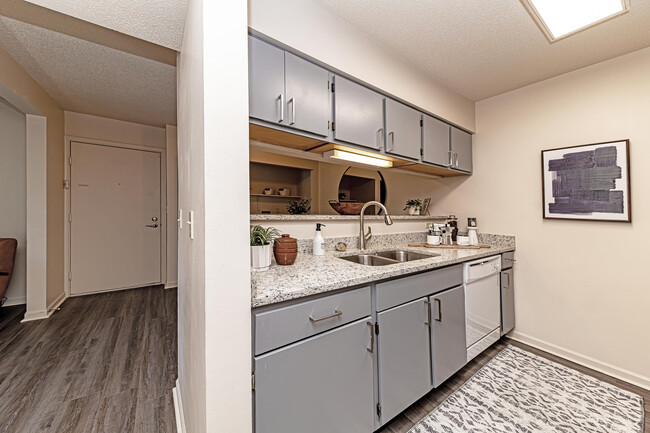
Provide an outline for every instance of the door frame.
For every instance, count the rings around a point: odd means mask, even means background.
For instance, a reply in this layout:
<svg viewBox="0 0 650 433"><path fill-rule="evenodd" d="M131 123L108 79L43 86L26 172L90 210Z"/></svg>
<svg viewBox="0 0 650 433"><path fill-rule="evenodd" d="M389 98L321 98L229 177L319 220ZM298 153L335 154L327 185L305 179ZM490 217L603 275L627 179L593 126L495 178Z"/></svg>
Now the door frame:
<svg viewBox="0 0 650 433"><path fill-rule="evenodd" d="M71 282L70 278L71 270L71 223L70 219L71 209L71 144L75 142L91 145L104 146L157 153L160 155L160 200L161 213L160 220L162 226L160 232L161 239L160 246L160 284L165 284L167 279L167 225L171 219L168 215L167 202L167 172L166 149L154 147L89 138L65 135L65 169L64 192L65 197L64 216L65 220L64 241L64 264L65 268L64 279L65 292L67 297L85 296L99 293L115 291L138 287L127 287L82 294L71 294Z"/></svg>

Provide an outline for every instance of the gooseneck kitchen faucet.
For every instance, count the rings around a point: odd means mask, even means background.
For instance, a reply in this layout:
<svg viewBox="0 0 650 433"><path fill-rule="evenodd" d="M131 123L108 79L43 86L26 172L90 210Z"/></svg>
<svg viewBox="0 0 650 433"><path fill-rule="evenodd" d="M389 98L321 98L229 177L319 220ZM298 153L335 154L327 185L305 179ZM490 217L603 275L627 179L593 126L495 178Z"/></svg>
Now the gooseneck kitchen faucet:
<svg viewBox="0 0 650 433"><path fill-rule="evenodd" d="M393 222L386 208L382 203L375 201L369 201L362 207L360 215L360 221L359 244L359 249L363 251L366 247L366 243L371 239L372 235L371 231L371 227L368 227L367 233L364 233L364 213L367 207L371 205L375 205L380 207L385 213L384 220L386 225L392 225Z"/></svg>

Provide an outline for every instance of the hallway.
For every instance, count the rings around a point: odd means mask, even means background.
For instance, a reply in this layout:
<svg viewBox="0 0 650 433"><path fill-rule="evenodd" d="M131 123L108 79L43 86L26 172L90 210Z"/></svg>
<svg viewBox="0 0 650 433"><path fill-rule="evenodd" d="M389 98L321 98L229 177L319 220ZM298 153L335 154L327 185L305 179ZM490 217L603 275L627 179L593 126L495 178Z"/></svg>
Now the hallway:
<svg viewBox="0 0 650 433"><path fill-rule="evenodd" d="M171 433L176 431L172 391L177 374L176 370L177 350L176 289L165 290L160 286L70 298L48 319L21 324L25 306L7 307L0 314L0 432L150 432Z"/></svg>

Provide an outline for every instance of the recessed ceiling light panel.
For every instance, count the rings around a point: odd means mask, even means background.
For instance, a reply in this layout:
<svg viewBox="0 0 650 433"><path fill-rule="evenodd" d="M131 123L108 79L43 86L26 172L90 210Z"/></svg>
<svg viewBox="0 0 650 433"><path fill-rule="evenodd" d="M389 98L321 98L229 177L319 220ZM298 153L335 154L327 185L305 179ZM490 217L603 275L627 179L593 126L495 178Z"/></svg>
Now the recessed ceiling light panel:
<svg viewBox="0 0 650 433"><path fill-rule="evenodd" d="M623 14L629 11L629 0L520 0L551 42L563 38Z"/></svg>

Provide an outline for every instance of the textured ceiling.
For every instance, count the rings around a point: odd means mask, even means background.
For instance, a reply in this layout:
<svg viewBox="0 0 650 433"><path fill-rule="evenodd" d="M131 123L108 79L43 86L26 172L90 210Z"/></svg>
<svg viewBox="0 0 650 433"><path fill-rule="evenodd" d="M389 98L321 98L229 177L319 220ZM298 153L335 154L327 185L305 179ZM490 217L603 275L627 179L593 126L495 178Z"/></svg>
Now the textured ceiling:
<svg viewBox="0 0 650 433"><path fill-rule="evenodd" d="M11 56L66 110L157 126L176 125L176 68L168 65L42 28L0 16L0 43Z"/></svg>
<svg viewBox="0 0 650 433"><path fill-rule="evenodd" d="M182 40L187 0L29 0L25 1L68 15L160 45L180 51Z"/></svg>
<svg viewBox="0 0 650 433"><path fill-rule="evenodd" d="M476 101L612 58L650 45L650 1L632 1L631 11L620 17L560 41L550 44L522 5L518 0L487 1L483 0L314 0L350 23L364 33L400 54L407 60L433 78L459 93Z"/></svg>

